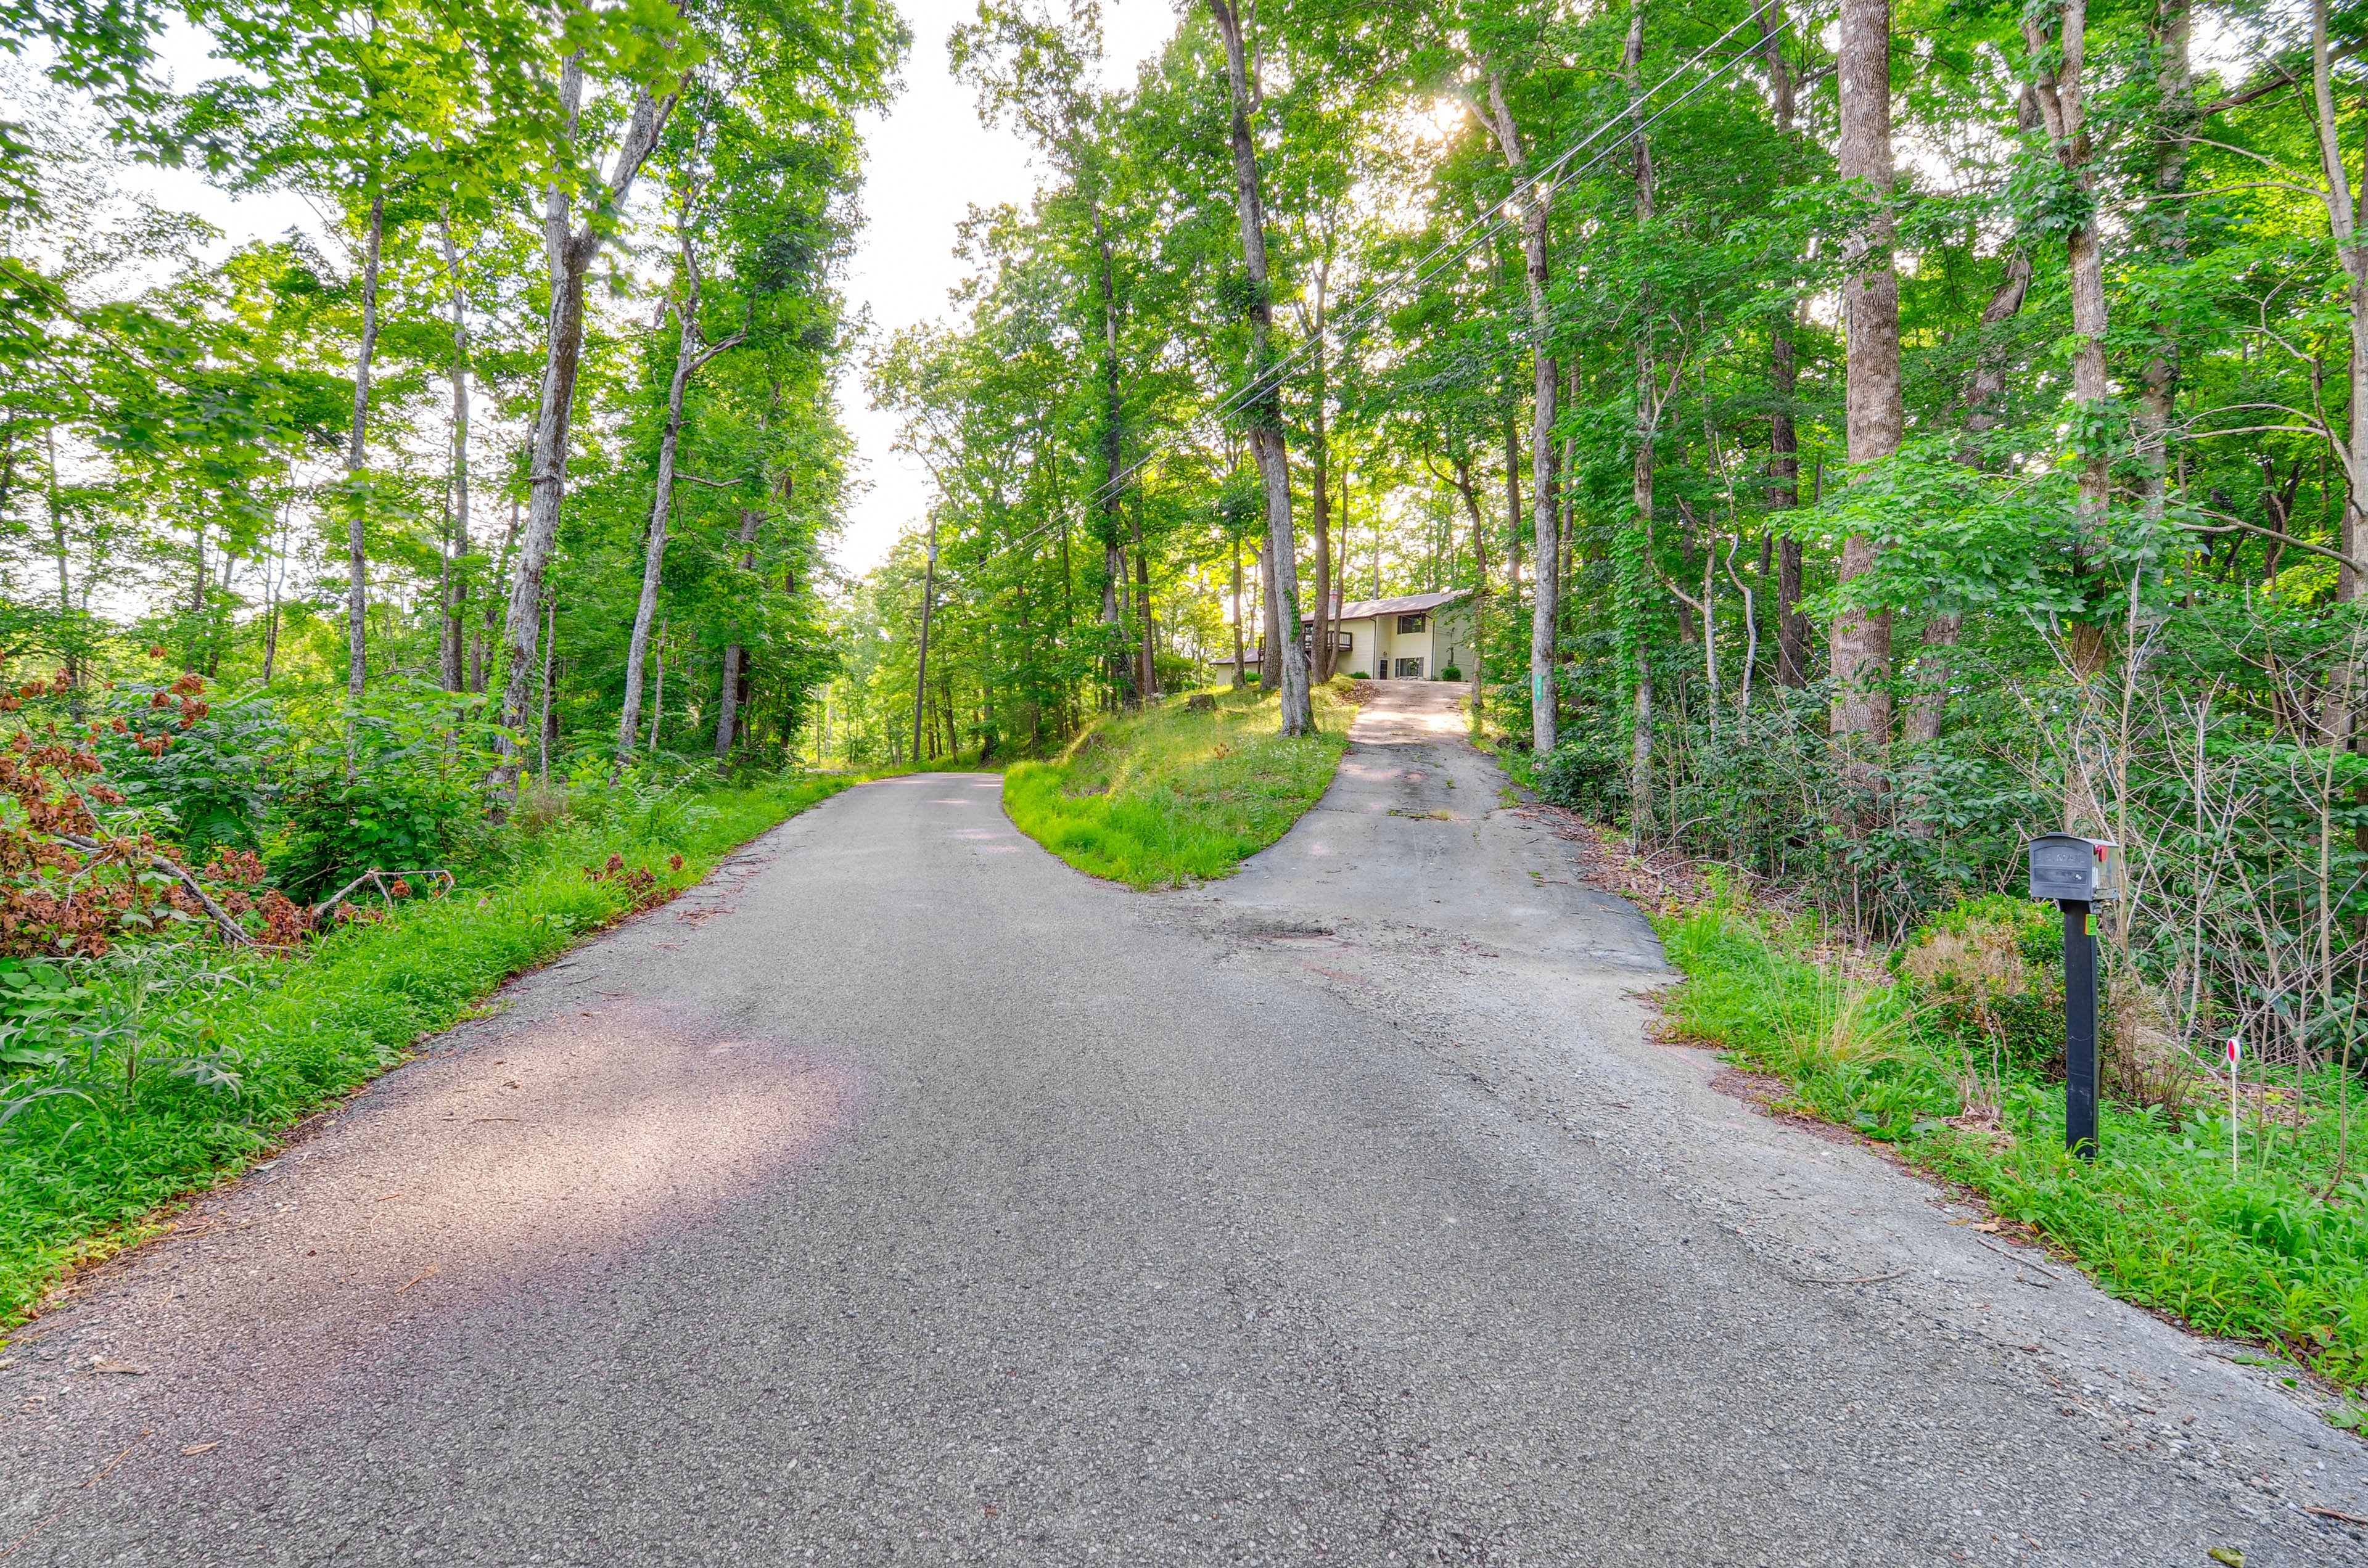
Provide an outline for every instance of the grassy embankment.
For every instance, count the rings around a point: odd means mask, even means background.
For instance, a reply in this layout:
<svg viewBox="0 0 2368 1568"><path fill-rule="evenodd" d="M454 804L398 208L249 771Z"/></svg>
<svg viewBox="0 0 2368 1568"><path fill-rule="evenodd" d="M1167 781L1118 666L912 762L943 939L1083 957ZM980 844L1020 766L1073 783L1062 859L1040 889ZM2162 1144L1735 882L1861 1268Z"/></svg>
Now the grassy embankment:
<svg viewBox="0 0 2368 1568"><path fill-rule="evenodd" d="M1355 709L1352 685L1343 677L1314 694L1318 733L1294 741L1280 736L1279 699L1248 692L1217 691L1213 710L1189 710L1179 695L1140 713L1098 720L1053 761L1015 764L1008 772L1003 801L1014 824L1077 869L1144 890L1225 877L1247 857L1272 843L1323 795L1334 774Z"/></svg>
<svg viewBox="0 0 2368 1568"><path fill-rule="evenodd" d="M1706 903L1656 920L1670 960L1688 978L1666 995L1666 1015L1678 1032L1725 1050L1739 1064L1782 1078L1792 1091L1786 1106L1895 1145L1911 1163L1981 1193L2001 1217L2043 1234L2112 1295L2172 1314L2205 1333L2254 1342L2356 1392L2368 1381L2368 1177L2361 1175L2368 1109L2340 1073L2246 1074L2233 1170L2228 1088L2191 1067L2155 1080L2156 1105L2104 1104L2098 1160L2084 1163L2063 1151L2063 1085L2048 1075L2032 1041L2053 1028L2060 996L1998 992L1983 1014L1963 986L1906 972L1889 981L1849 977L1818 949L1814 923L1754 909L1714 881ZM1985 918L2021 925L2034 973L2053 910L2038 915L1944 918L1928 930L1959 945ZM2359 1428L2364 1412L2349 1402L2329 1418Z"/></svg>
<svg viewBox="0 0 2368 1568"><path fill-rule="evenodd" d="M159 1228L167 1206L233 1174L269 1150L291 1125L399 1062L415 1043L463 1019L505 981L555 956L636 907L692 885L734 847L852 781L810 778L723 792L600 824L563 823L546 831L504 882L398 905L383 920L344 926L299 960L234 960L192 984L185 967L141 1028L47 1080L76 1090L28 1101L0 1138L0 1326L22 1322L65 1270L129 1246ZM628 878L586 878L613 854L655 879L636 889ZM234 1076L235 1086L205 1086L190 1070ZM11 1085L17 1096L45 1085L39 1076Z"/></svg>

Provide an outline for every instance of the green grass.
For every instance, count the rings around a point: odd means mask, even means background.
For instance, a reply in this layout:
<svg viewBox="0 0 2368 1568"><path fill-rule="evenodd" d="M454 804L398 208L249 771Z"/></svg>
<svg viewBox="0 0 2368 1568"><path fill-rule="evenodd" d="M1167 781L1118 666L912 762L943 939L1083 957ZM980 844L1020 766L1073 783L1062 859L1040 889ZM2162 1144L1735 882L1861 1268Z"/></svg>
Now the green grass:
<svg viewBox="0 0 2368 1568"><path fill-rule="evenodd" d="M1724 1049L1740 1064L1782 1077L1793 1087L1793 1108L1896 1145L1915 1164L1981 1193L2000 1214L2046 1235L2112 1295L2175 1315L2205 1333L2264 1344L2355 1392L2368 1382L2368 1179L2358 1174L2368 1121L2356 1087L2345 1092L2333 1070L2280 1086L2311 1108L2297 1126L2264 1127L2248 1115L2239 1119L2239 1168L2232 1174L2227 1105L2201 1082L2184 1117L2106 1102L2100 1109L2100 1157L2091 1165L2063 1151L2063 1086L2033 1076L2004 1075L1998 1098L2005 1137L1951 1126L1969 1077L1988 1063L1987 1046L1942 1032L1903 984L1850 982L1816 960L1806 930L1715 895L1706 906L1656 921L1669 957L1687 977L1666 996L1666 1015L1682 1034ZM2348 1094L2351 1124L2340 1181L2335 1153L2339 1096Z"/></svg>
<svg viewBox="0 0 2368 1568"><path fill-rule="evenodd" d="M232 960L221 983L167 1021L171 1041L131 1087L96 1083L88 1067L16 1079L11 1093L76 1082L85 1093L37 1099L0 1132L0 1325L23 1322L65 1270L152 1234L166 1207L233 1174L271 1149L291 1125L402 1060L415 1043L460 1021L505 981L557 955L632 909L634 896L615 881L587 881L582 869L617 853L672 891L692 885L730 849L842 788L846 780L811 778L709 794L657 822L655 840L632 826L563 825L548 834L508 883L399 906L388 919L340 928L301 961ZM237 1075L236 1093L209 1087L169 1070L169 1055L209 1059Z"/></svg>
<svg viewBox="0 0 2368 1568"><path fill-rule="evenodd" d="M1292 741L1279 735L1279 701L1249 692L1217 692L1214 711L1188 712L1179 696L1141 713L1099 720L1053 762L1015 764L1008 772L1003 801L1013 823L1077 869L1143 890L1228 876L1245 858L1277 840L1329 788L1353 711L1343 679L1315 693L1318 733Z"/></svg>
<svg viewBox="0 0 2368 1568"><path fill-rule="evenodd" d="M1539 759L1534 752L1525 746L1518 746L1508 741L1499 740L1486 747L1514 785L1534 793L1538 787L1537 771ZM1506 805L1519 804L1519 796L1508 788L1504 793Z"/></svg>

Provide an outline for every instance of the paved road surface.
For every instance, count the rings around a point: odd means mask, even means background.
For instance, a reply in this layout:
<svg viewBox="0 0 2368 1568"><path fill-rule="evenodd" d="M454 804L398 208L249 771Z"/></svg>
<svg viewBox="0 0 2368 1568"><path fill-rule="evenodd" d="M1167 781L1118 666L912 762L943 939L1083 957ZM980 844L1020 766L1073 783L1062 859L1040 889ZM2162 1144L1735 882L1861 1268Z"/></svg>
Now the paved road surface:
<svg viewBox="0 0 2368 1568"><path fill-rule="evenodd" d="M1962 1229L1966 1213L1861 1151L1775 1124L1712 1090L1700 1055L1647 1044L1638 992L1661 968L1639 917L1572 881L1566 844L1498 800L1499 776L1452 739L1454 688L1403 684L1382 693L1326 802L1239 878L1204 892L1143 898L1075 875L1008 826L992 777L929 776L857 788L762 840L702 890L511 988L504 1013L442 1039L260 1175L205 1202L181 1233L107 1271L9 1351L0 1556L28 1563L555 1564L2209 1563L2206 1549L2242 1550L2249 1568L2368 1561L2359 1534L2299 1506L2368 1515L2362 1449L2228 1359Z"/></svg>

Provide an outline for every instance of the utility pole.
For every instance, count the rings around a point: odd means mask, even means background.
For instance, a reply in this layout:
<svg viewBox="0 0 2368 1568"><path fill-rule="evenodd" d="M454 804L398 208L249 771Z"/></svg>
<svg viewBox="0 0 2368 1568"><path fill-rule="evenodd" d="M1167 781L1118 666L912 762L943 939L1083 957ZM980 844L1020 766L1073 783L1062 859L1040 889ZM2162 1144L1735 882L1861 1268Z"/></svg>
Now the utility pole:
<svg viewBox="0 0 2368 1568"><path fill-rule="evenodd" d="M913 759L916 766L920 763L922 753L923 714L927 690L927 667L934 585L934 576L938 557L937 521L932 514L929 528L924 597L922 602L914 714L914 736Z"/></svg>

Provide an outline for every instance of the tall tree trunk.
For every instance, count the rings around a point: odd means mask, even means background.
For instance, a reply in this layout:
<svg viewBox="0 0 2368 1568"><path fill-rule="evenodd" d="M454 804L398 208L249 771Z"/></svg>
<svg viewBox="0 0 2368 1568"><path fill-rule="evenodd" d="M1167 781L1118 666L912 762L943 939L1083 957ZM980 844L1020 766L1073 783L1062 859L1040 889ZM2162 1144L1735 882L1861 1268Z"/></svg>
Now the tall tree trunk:
<svg viewBox="0 0 2368 1568"><path fill-rule="evenodd" d="M1235 654L1233 685L1239 689L1246 682L1246 639L1244 589L1240 538L1236 535L1232 538L1232 567L1234 614L1234 649Z"/></svg>
<svg viewBox="0 0 2368 1568"><path fill-rule="evenodd" d="M1522 606L1521 579L1523 558L1521 540L1524 511L1520 479L1520 442L1511 412L1508 411L1504 431L1506 502L1508 540L1508 613L1518 618ZM1380 513L1375 508L1375 597L1381 597Z"/></svg>
<svg viewBox="0 0 2368 1568"><path fill-rule="evenodd" d="M1981 314L1974 370L1964 401L1964 425L1970 437L1977 438L2003 424L2003 403L2011 356L1999 335L2006 324L2018 315L2027 297L2033 268L2028 253L2019 248L2008 256L2002 278ZM1978 439L1969 439L1959 448L1959 460L1971 467L1980 467L1984 460Z"/></svg>
<svg viewBox="0 0 2368 1568"><path fill-rule="evenodd" d="M1320 685L1331 679L1335 672L1333 597L1335 585L1331 531L1332 514L1329 484L1328 374L1326 335L1328 326L1326 295L1329 265L1328 260L1315 271L1315 304L1307 316L1313 382L1310 432L1312 518L1315 541L1312 659L1312 679Z"/></svg>
<svg viewBox="0 0 2368 1568"><path fill-rule="evenodd" d="M1788 536L1778 540L1779 683L1799 688L1808 685L1814 642L1810 619L1799 608L1804 594L1804 551L1799 540Z"/></svg>
<svg viewBox="0 0 2368 1568"><path fill-rule="evenodd" d="M1531 445L1533 565L1531 670L1533 750L1549 753L1556 744L1558 711L1558 574L1557 455L1552 439L1560 378L1553 350L1549 251L1552 187L1541 181L1528 183L1521 203L1524 268L1533 371ZM1490 125L1518 189L1528 180L1529 162L1525 145L1505 96L1501 71L1488 74Z"/></svg>
<svg viewBox="0 0 2368 1568"><path fill-rule="evenodd" d="M1338 505L1336 513L1339 545L1334 566L1335 584L1334 595L1335 600L1345 601L1347 592L1353 585L1350 580L1351 534L1352 528L1351 483L1349 472L1343 471L1339 476ZM1337 614L1333 619L1337 628Z"/></svg>
<svg viewBox="0 0 2368 1568"><path fill-rule="evenodd" d="M1890 0L1841 0L1837 71L1839 94L1839 175L1846 181L1857 181L1879 205L1849 241L1843 292L1847 334L1846 429L1849 458L1855 465L1876 461L1896 451L1904 427L1897 283L1891 250L1895 227L1888 205L1894 180L1890 124ZM1845 608L1835 617L1829 657L1837 687L1832 728L1850 757L1850 776L1870 787L1876 777L1873 757L1888 741L1891 725L1891 617L1887 609ZM1867 535L1851 535L1843 541L1839 576L1846 584L1870 572L1876 562L1876 545Z"/></svg>
<svg viewBox="0 0 2368 1568"><path fill-rule="evenodd" d="M1921 631L1914 688L1908 696L1902 722L1904 739L1914 744L1928 744L1938 740L1942 728L1948 687L1953 673L1952 651L1961 635L1964 616L1961 610L1934 611Z"/></svg>
<svg viewBox="0 0 2368 1568"><path fill-rule="evenodd" d="M666 634L662 625L656 653L655 691L646 749L653 753L658 750L662 729L664 711L664 687L666 670Z"/></svg>
<svg viewBox="0 0 2368 1568"><path fill-rule="evenodd" d="M45 444L47 507L57 580L58 602L63 621L71 618L74 610L68 534L59 495L58 470L55 450L55 421L48 421L43 424L43 437Z"/></svg>
<svg viewBox="0 0 2368 1568"><path fill-rule="evenodd" d="M727 643L723 651L714 754L719 760L728 757L738 739L740 694L746 653L745 646L736 641ZM761 508L743 508L737 540L743 551L738 563L743 572L754 572L756 542L763 516Z"/></svg>
<svg viewBox="0 0 2368 1568"><path fill-rule="evenodd" d="M1251 99L1241 20L1232 0L1207 0L1225 48L1237 207L1247 285L1251 295L1252 371L1260 388L1247 408L1253 453L1265 484L1272 597L1269 618L1287 629L1279 647L1270 645L1261 678L1271 688L1274 670L1281 671L1281 733L1296 737L1314 727L1307 664L1296 633L1300 620L1290 473L1282 429L1280 388L1272 365L1272 304L1256 146L1249 119Z"/></svg>
<svg viewBox="0 0 2368 1568"><path fill-rule="evenodd" d="M934 579L938 560L937 521L932 513L927 545L927 560L917 648L914 723L914 756L916 763L922 759L923 725L927 699L927 680L934 593Z"/></svg>
<svg viewBox="0 0 2368 1568"><path fill-rule="evenodd" d="M1125 581L1126 566L1123 549L1114 532L1104 539L1103 597L1101 619L1109 633L1110 651L1108 665L1112 703L1121 707L1132 705L1134 692L1133 660L1125 648L1127 631L1120 596ZM1115 529L1118 520L1114 517L1103 518L1103 526Z"/></svg>
<svg viewBox="0 0 2368 1568"><path fill-rule="evenodd" d="M207 552L208 523L200 517L194 532L194 569L188 605L189 637L186 647L183 670L202 673L204 658L204 645L207 640L204 619L206 610L209 565Z"/></svg>
<svg viewBox="0 0 2368 1568"><path fill-rule="evenodd" d="M502 635L507 603L491 592L484 596L480 625L473 640L472 691L485 691L493 662L493 653ZM499 551L490 562L489 580L499 582L509 576L522 525L520 496L512 493L509 515Z"/></svg>
<svg viewBox="0 0 2368 1568"><path fill-rule="evenodd" d="M1797 393L1796 311L1771 323L1770 338L1770 496L1772 510L1790 511L1799 507L1799 461L1794 404ZM1778 684L1798 689L1809 684L1813 630L1808 617L1798 608L1803 594L1804 551L1800 541L1787 533L1776 542L1781 558L1777 600ZM1781 5L1771 2L1758 17L1759 40L1777 127L1789 150L1797 134L1797 82L1782 47L1784 24Z"/></svg>
<svg viewBox="0 0 2368 1568"><path fill-rule="evenodd" d="M1771 333L1771 384L1777 404L1771 417L1771 502L1775 510L1791 511L1799 507L1799 460L1793 405L1797 386L1797 357L1793 333L1793 320L1789 317L1776 324ZM1801 541L1788 532L1776 541L1780 559L1777 600L1778 682L1797 690L1809 684L1813 631L1809 617L1799 608L1804 591L1804 550Z"/></svg>
<svg viewBox="0 0 2368 1568"><path fill-rule="evenodd" d="M543 599L543 578L555 540L564 497L572 410L584 339L586 276L606 238L609 216L623 206L678 95L659 101L644 91L637 95L612 173L598 187L597 210L580 228L575 225L574 187L556 179L546 187L544 204L546 269L550 288L546 328L546 356L534 428L529 479L531 500L518 548L503 633L505 676L501 712L505 731L523 729L532 691L538 613ZM581 55L569 55L563 63L559 95L564 140L572 142L577 133L584 79ZM511 755L505 737L503 760L493 776L496 787L514 791L524 758Z"/></svg>
<svg viewBox="0 0 2368 1568"><path fill-rule="evenodd" d="M1576 492L1566 481L1559 485L1557 525L1560 552L1556 601L1558 615L1567 618L1574 593L1577 559L1576 550ZM1560 446L1556 472L1565 480L1576 470L1577 460L1577 438L1575 431L1565 434ZM1579 366L1571 363L1563 367L1564 381L1562 395L1564 406L1577 407L1580 392Z"/></svg>
<svg viewBox="0 0 2368 1568"><path fill-rule="evenodd" d="M445 689L457 692L466 687L465 619L467 597L467 563L472 549L468 445L471 409L469 354L465 287L448 213L439 222L441 246L450 290L450 316L453 337L451 381L451 490L452 525L442 627L441 672Z"/></svg>
<svg viewBox="0 0 2368 1568"><path fill-rule="evenodd" d="M1634 689L1632 700L1632 717L1634 727L1631 744L1630 772L1631 802L1630 831L1632 840L1642 844L1657 831L1652 741L1655 707L1654 676L1646 645L1640 639L1634 652Z"/></svg>
<svg viewBox="0 0 2368 1568"><path fill-rule="evenodd" d="M1126 569L1119 520L1124 487L1122 401L1114 258L1098 198L1090 208L1090 221L1099 259L1098 277L1102 323L1101 378L1103 407L1101 443L1103 478L1099 495L1105 574L1103 620L1111 629L1112 669L1120 705L1124 706L1147 690L1135 663L1118 653L1127 636L1121 604Z"/></svg>
<svg viewBox="0 0 2368 1568"><path fill-rule="evenodd" d="M286 546L293 503L293 478L291 463L289 474L289 491L282 504L278 533L272 540L266 560L267 603L264 628L261 680L267 687L272 681L275 669L280 611L280 592L284 580Z"/></svg>
<svg viewBox="0 0 2368 1568"><path fill-rule="evenodd" d="M2157 93L2154 171L2141 226L2146 244L2158 263L2181 264L2187 256L2186 142L2196 118L2190 52L2192 0L2157 0L2151 41L2155 53ZM2165 516L2169 462L2169 431L2174 415L2180 368L2180 346L2175 324L2165 320L2156 324L2154 347L2141 372L2137 412L2140 500L2143 518L2151 528L2160 526Z"/></svg>
<svg viewBox="0 0 2368 1568"><path fill-rule="evenodd" d="M1482 713L1487 609L1490 595L1486 542L1486 527L1470 460L1459 458L1454 466L1455 485L1463 501L1471 528L1474 579L1473 608L1473 667L1470 679L1472 710L1475 726Z"/></svg>
<svg viewBox="0 0 2368 1568"><path fill-rule="evenodd" d="M2003 329L2023 308L2032 274L2030 255L2019 245L2006 256L2004 275L1981 314L1974 369L1964 401L1965 439L1959 445L1958 460L1977 469L1987 461L1980 437L2003 423L2005 392L2011 357ZM1913 683L1902 718L1903 738L1915 744L1937 742L1943 726L1948 689L1954 673L1953 649L1960 639L1965 617L1961 610L1943 608L1931 612L1921 631ZM2026 133L2041 125L2041 113L2035 94L2027 86L2019 98L2018 129ZM1918 824L1919 833L1932 832L1930 823Z"/></svg>
<svg viewBox="0 0 2368 1568"><path fill-rule="evenodd" d="M1156 632L1147 556L1144 545L1139 502L1130 512L1137 585L1137 600L1142 639L1138 675L1138 689L1144 703L1154 701L1160 696L1156 667Z"/></svg>
<svg viewBox="0 0 2368 1568"><path fill-rule="evenodd" d="M46 421L42 426L46 460L46 501L57 580L61 633L65 641L65 667L74 689L79 693L83 641L74 614L68 535L60 498L55 443L55 421Z"/></svg>
<svg viewBox="0 0 2368 1568"><path fill-rule="evenodd" d="M382 193L372 197L367 223L362 279L363 323L354 380L353 411L347 454L348 583L347 587L348 701L359 709L367 687L367 575L366 505L361 491L361 475L366 464L368 408L372 362L380 329L378 300L386 200ZM346 762L349 778L353 770L355 739L349 724Z"/></svg>
<svg viewBox="0 0 2368 1568"><path fill-rule="evenodd" d="M1971 468L1982 465L1983 450L1977 437L2003 423L2003 402L2009 356L1999 336L2002 327L2019 312L2027 295L2032 270L2028 254L2019 248L2007 257L2005 274L1980 317L1980 341L1965 402L1964 426L1969 437L1959 448L1958 460ZM1955 669L1952 650L1960 639L1965 617L1961 610L1942 608L1930 613L1922 630L1913 681L1901 718L1903 739L1919 744L1937 741L1942 730L1948 688Z"/></svg>
<svg viewBox="0 0 2368 1568"><path fill-rule="evenodd" d="M2110 502L2110 458L2101 429L2087 428L2100 422L2111 398L2104 346L2108 324L2100 232L2092 208L2086 218L2070 228L2066 240L2075 346L2071 367L2074 401L2083 417L2076 522L2075 569L2106 531ZM2034 78L2032 86L2055 155L2084 197L2094 192L2092 148L2087 129L2083 76L2086 0L2062 0L2058 38L2048 39L2042 12L2025 16L2024 35ZM2083 617L2069 625L2074 673L2084 680L2101 673L2111 657L2109 631L2102 620Z"/></svg>
<svg viewBox="0 0 2368 1568"><path fill-rule="evenodd" d="M1657 812L1654 784L1654 699L1651 653L1637 605L1625 606L1634 668L1630 717L1630 825L1632 837L1641 843L1656 834ZM1649 552L1656 498L1657 400L1658 381L1648 310L1635 338L1636 426L1632 467L1632 533L1642 532L1644 549ZM1644 8L1640 0L1632 6L1622 64L1632 121L1631 144L1634 184L1634 214L1640 230L1652 220L1656 210L1656 178L1650 139L1645 128L1641 73Z"/></svg>
<svg viewBox="0 0 2368 1568"><path fill-rule="evenodd" d="M545 626L541 642L541 710L538 726L541 757L540 775L546 787L550 781L552 755L557 737L556 716L553 699L555 638L555 596L546 596L542 610Z"/></svg>
<svg viewBox="0 0 2368 1568"><path fill-rule="evenodd" d="M675 304L678 324L677 356L669 385L666 419L662 433L642 584L627 655L618 750L620 761L631 756L639 716L646 651L658 600L675 486L683 407L689 381L704 364L741 341L738 334L712 346L702 344L700 313L703 290L692 233L689 200L687 196L678 217L681 296Z"/></svg>
<svg viewBox="0 0 2368 1568"><path fill-rule="evenodd" d="M2361 598L2364 579L2356 565L2368 540L2368 528L2362 528L2363 509L2368 509L2368 249L2358 222L2362 192L2349 177L2332 89L2332 64L2326 0L2314 0L2312 11L2313 103L2330 230L2345 276L2350 348L2348 436L2339 455L2347 483L2338 545L2346 562L2338 571L2337 600L2349 607ZM2329 671L2323 732L2338 748L2356 748L2362 672L2356 654L2347 651ZM2368 851L2368 824L2356 831L2357 846ZM2355 799L2368 800L2368 783L2355 787ZM2362 186L2368 187L2368 167L2362 167Z"/></svg>
<svg viewBox="0 0 2368 1568"><path fill-rule="evenodd" d="M1280 601L1276 589L1272 542L1270 537L1261 540L1258 555L1258 563L1261 595L1261 693L1271 694L1278 688L1281 654L1279 649L1282 635L1281 622Z"/></svg>

